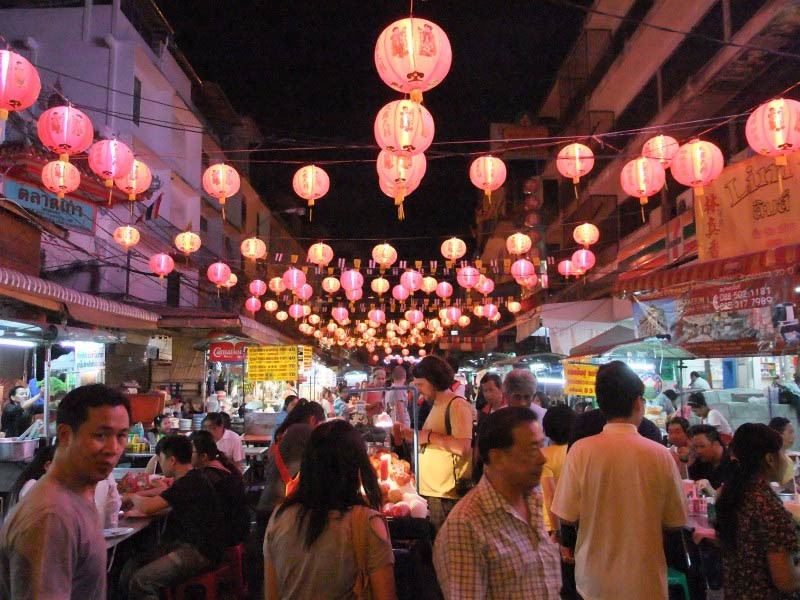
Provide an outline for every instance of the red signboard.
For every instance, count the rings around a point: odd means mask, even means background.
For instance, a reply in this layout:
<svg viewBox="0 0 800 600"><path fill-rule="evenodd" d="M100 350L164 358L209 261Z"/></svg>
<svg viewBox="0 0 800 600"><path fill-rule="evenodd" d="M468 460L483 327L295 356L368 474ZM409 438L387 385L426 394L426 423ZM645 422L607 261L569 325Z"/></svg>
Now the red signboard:
<svg viewBox="0 0 800 600"><path fill-rule="evenodd" d="M216 342L212 342L209 346L209 360L213 362L243 362L243 350L248 344L245 342Z"/></svg>

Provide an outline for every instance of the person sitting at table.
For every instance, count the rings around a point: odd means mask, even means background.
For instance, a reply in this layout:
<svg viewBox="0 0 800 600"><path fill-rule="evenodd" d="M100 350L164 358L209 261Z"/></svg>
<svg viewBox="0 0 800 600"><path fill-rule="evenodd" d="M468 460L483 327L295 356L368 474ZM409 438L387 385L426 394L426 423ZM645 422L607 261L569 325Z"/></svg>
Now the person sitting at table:
<svg viewBox="0 0 800 600"><path fill-rule="evenodd" d="M688 469L688 477L696 482L697 488L713 498L724 483L728 481L732 475L735 466L732 461L729 449L723 445L717 428L711 425L694 425L688 431L696 458L694 462Z"/></svg>
<svg viewBox="0 0 800 600"><path fill-rule="evenodd" d="M244 542L248 534L250 526L250 514L242 476L224 453L219 450L210 433L205 431L193 431L189 437L193 447L192 462L193 467L205 475L212 484L220 499L225 510L225 519L226 546L234 546Z"/></svg>
<svg viewBox="0 0 800 600"><path fill-rule="evenodd" d="M242 439L238 434L226 427L225 417L220 412L216 413L208 413L202 422L202 429L212 434L215 442L219 450L227 455L240 473L244 470L244 449Z"/></svg>
<svg viewBox="0 0 800 600"><path fill-rule="evenodd" d="M794 519L770 487L770 481L779 481L783 470L781 435L765 425L756 423L747 423L740 426L734 435L731 447L738 463L716 501L716 533L722 550L725 598L764 599L800 597L800 570L792 558L800 551Z"/></svg>
<svg viewBox="0 0 800 600"><path fill-rule="evenodd" d="M768 426L780 434L783 442L782 448L784 452L785 462L785 469L782 477L780 481L784 491L791 493L795 492L794 479L795 464L794 459L798 453L791 450L795 440L795 431L793 426L787 418L783 417L775 417L770 420Z"/></svg>
<svg viewBox="0 0 800 600"><path fill-rule="evenodd" d="M173 484L156 496L147 496L140 494L126 494L123 502L146 515L155 515L171 507L160 547L149 553L131 558L124 566L120 579L121 592L133 600L157 600L161 592L199 573L213 568L222 558L224 546L220 541L225 539L224 526L225 520L219 496L208 478L192 466L192 444L186 436L172 434L162 439L158 457L165 476L174 478Z"/></svg>
<svg viewBox="0 0 800 600"><path fill-rule="evenodd" d="M264 541L265 600L276 600L284 598L351 598L359 571L356 555L356 543L363 550L372 598L376 600L396 600L393 564L394 558L386 523L380 513L381 495L376 473L369 462L364 441L354 427L342 420L333 420L317 427L312 433L301 464L301 476L298 488L275 512L270 521ZM361 543L354 540L360 533Z"/></svg>
<svg viewBox="0 0 800 600"><path fill-rule="evenodd" d="M724 444L728 444L732 438L733 430L728 422L719 410L708 407L704 394L701 392L695 392L689 395L688 403L694 415L701 419L701 423L713 426L718 430L721 439Z"/></svg>
<svg viewBox="0 0 800 600"><path fill-rule="evenodd" d="M55 445L41 447L37 449L32 460L19 475L9 491L8 500L8 507L9 509L22 499L32 488L37 481L46 473L53 459L55 452Z"/></svg>
<svg viewBox="0 0 800 600"><path fill-rule="evenodd" d="M682 417L678 416L674 416L667 421L666 426L670 452L676 464L683 479L688 478L688 466L694 463L695 457L688 434L690 427L689 421Z"/></svg>

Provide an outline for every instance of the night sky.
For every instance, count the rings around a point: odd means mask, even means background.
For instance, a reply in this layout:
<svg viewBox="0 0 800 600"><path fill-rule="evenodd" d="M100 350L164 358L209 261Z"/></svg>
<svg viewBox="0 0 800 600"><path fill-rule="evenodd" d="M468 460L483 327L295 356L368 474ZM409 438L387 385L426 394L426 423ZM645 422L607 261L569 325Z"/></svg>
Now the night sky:
<svg viewBox="0 0 800 600"><path fill-rule="evenodd" d="M253 153L254 161L267 161L256 166L253 179L270 206L302 206L306 203L292 193L291 178L295 170L308 162L351 161L346 163L322 165L331 177L331 192L317 203L310 232L294 232L302 236L334 238L331 244L337 254L366 257L373 243L363 238L416 238L394 243L403 259L441 259L438 249L445 236L456 234L468 239L480 193L468 180L469 154L488 149L487 143L453 145L442 142L487 140L491 121L514 121L523 110L534 114L553 84L553 79L580 28L585 12L545 0L431 0L413 3L414 15L434 21L448 34L454 55L451 70L443 83L425 94L424 103L433 116L436 128L434 144L428 152L428 170L419 188L406 199L406 221L398 222L392 200L379 191L374 163L378 151L372 132L376 111L399 96L378 78L373 59L375 43L382 30L393 21L408 16L409 2L382 0L271 1L229 2L213 0L156 0L176 32L176 41L202 79L218 83L241 114L253 116L264 135L266 152ZM308 146L337 146L332 150L289 150ZM336 243L337 238L362 241Z"/></svg>

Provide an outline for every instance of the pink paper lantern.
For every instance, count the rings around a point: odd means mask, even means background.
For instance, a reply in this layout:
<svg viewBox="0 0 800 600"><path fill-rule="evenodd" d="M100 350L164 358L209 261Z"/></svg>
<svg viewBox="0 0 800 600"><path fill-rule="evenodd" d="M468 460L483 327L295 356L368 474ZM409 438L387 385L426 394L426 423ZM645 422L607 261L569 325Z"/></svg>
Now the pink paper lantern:
<svg viewBox="0 0 800 600"><path fill-rule="evenodd" d="M594 254L591 250L581 249L574 252L570 260L577 270L585 272L592 268L596 262L596 258Z"/></svg>
<svg viewBox="0 0 800 600"><path fill-rule="evenodd" d="M513 278L517 279L531 276L536 274L536 269L532 262L526 259L520 259L511 264L511 273Z"/></svg>
<svg viewBox="0 0 800 600"><path fill-rule="evenodd" d="M446 299L452 296L454 290L451 283L443 281L438 283L436 290L436 295L442 299Z"/></svg>
<svg viewBox="0 0 800 600"><path fill-rule="evenodd" d="M120 245L126 250L136 245L140 240L140 232L134 227L126 225L115 228L113 234L114 241Z"/></svg>
<svg viewBox="0 0 800 600"><path fill-rule="evenodd" d="M499 314L499 310L495 305L491 303L486 304L482 305L482 315L484 318L491 319L495 318L495 316Z"/></svg>
<svg viewBox="0 0 800 600"><path fill-rule="evenodd" d="M341 285L338 279L334 277L330 276L323 279L322 284L322 288L326 293L331 294L336 293L340 289Z"/></svg>
<svg viewBox="0 0 800 600"><path fill-rule="evenodd" d="M218 163L207 168L204 173L202 179L202 184L205 191L211 196L218 199L220 204L224 206L226 199L231 197L239 191L241 182L238 172L232 167L223 163Z"/></svg>
<svg viewBox="0 0 800 600"><path fill-rule="evenodd" d="M489 294L494 290L495 286L494 281L482 275L481 274L478 281L475 286L475 290L486 297Z"/></svg>
<svg viewBox="0 0 800 600"><path fill-rule="evenodd" d="M395 204L398 208L398 218L404 219L403 202L407 194L420 183L426 171L427 165L424 154L418 154L411 156L395 156L383 149L379 154L376 163L376 168L380 179L395 186Z"/></svg>
<svg viewBox="0 0 800 600"><path fill-rule="evenodd" d="M380 309L374 309L368 312L368 318L375 323L381 324L386 322L386 316L384 311Z"/></svg>
<svg viewBox="0 0 800 600"><path fill-rule="evenodd" d="M314 291L311 285L307 283L305 283L295 290L295 294L301 299L305 301L309 299L313 296Z"/></svg>
<svg viewBox="0 0 800 600"><path fill-rule="evenodd" d="M126 173L114 179L114 182L119 189L128 194L129 201L135 201L137 195L141 194L150 188L152 180L152 175L148 166L144 163L138 160L134 160L130 170Z"/></svg>
<svg viewBox="0 0 800 600"><path fill-rule="evenodd" d="M522 233L517 232L509 236L506 240L506 248L509 254L516 255L521 255L526 253L531 249L532 241L530 237Z"/></svg>
<svg viewBox="0 0 800 600"><path fill-rule="evenodd" d="M448 73L452 62L452 51L448 37L440 27L431 21L415 17L396 21L384 29L377 41L375 51L375 65L381 79L391 88L403 93L411 94L412 99L419 103L422 99L422 93L438 85Z"/></svg>
<svg viewBox="0 0 800 600"><path fill-rule="evenodd" d="M353 269L342 271L340 278L341 286L345 291L349 291L362 288L364 281L363 276L357 271Z"/></svg>
<svg viewBox="0 0 800 600"><path fill-rule="evenodd" d="M38 99L41 89L41 82L36 68L24 57L9 50L0 50L0 142L3 141L4 122L8 119L8 112L23 110L33 105Z"/></svg>
<svg viewBox="0 0 800 600"><path fill-rule="evenodd" d="M679 148L679 144L675 138L663 135L658 135L645 142L642 149L642 156L646 158L650 158L658 160L662 167L665 169L669 168L673 159Z"/></svg>
<svg viewBox="0 0 800 600"><path fill-rule="evenodd" d="M407 270L401 275L400 284L411 292L413 292L420 289L423 277L419 272L412 270Z"/></svg>
<svg viewBox="0 0 800 600"><path fill-rule="evenodd" d="M592 150L588 147L579 143L572 143L561 149L558 154L556 164L557 169L562 176L572 179L574 184L579 183L580 178L590 172L594 164L594 158Z"/></svg>
<svg viewBox="0 0 800 600"><path fill-rule="evenodd" d="M397 252L392 246L386 243L375 245L372 251L372 257L376 264L385 269L391 266L397 259Z"/></svg>
<svg viewBox="0 0 800 600"><path fill-rule="evenodd" d="M128 146L118 140L101 140L92 145L89 151L88 160L91 170L99 177L105 181L106 187L112 188L114 179L130 172L134 161L133 153Z"/></svg>
<svg viewBox="0 0 800 600"><path fill-rule="evenodd" d="M229 280L232 273L230 267L226 264L222 262L216 262L209 266L207 270L207 276L210 281L219 287L226 283Z"/></svg>
<svg viewBox="0 0 800 600"><path fill-rule="evenodd" d="M316 200L324 196L330 190L330 180L328 174L322 169L312 164L301 168L294 174L292 185L296 194L307 201L309 208L313 208Z"/></svg>
<svg viewBox="0 0 800 600"><path fill-rule="evenodd" d="M250 282L248 288L250 292L253 296L259 297L265 294L267 290L267 284L263 280L255 279Z"/></svg>
<svg viewBox="0 0 800 600"><path fill-rule="evenodd" d="M170 273L174 270L174 260L167 253L159 253L154 255L149 259L148 264L152 272L162 278Z"/></svg>
<svg viewBox="0 0 800 600"><path fill-rule="evenodd" d="M763 155L775 157L777 165L787 165L786 155L796 152L800 146L800 102L789 99L778 98L769 101L756 108L747 119L745 133L749 146L756 152Z"/></svg>
<svg viewBox="0 0 800 600"><path fill-rule="evenodd" d="M306 283L306 277L302 270L292 267L290 267L283 275L282 279L286 289L293 291L296 290Z"/></svg>
<svg viewBox="0 0 800 600"><path fill-rule="evenodd" d="M649 197L657 193L665 186L665 172L660 162L652 158L640 157L626 163L620 174L620 183L625 193L631 196L638 197L642 206L646 204Z"/></svg>
<svg viewBox="0 0 800 600"><path fill-rule="evenodd" d="M420 310L416 309L412 309L405 313L405 317L408 322L414 325L423 321L424 319L424 314Z"/></svg>
<svg viewBox="0 0 800 600"><path fill-rule="evenodd" d="M331 310L331 315L336 321L340 323L348 318L349 314L348 310L341 306L336 306Z"/></svg>
<svg viewBox="0 0 800 600"><path fill-rule="evenodd" d="M282 277L274 277L269 280L268 286L271 291L276 294L283 293L287 288L285 283Z"/></svg>
<svg viewBox="0 0 800 600"><path fill-rule="evenodd" d="M436 289L438 284L437 280L435 278L430 276L425 276L422 280L420 288L424 293L429 294L433 293Z"/></svg>
<svg viewBox="0 0 800 600"><path fill-rule="evenodd" d="M471 164L469 171L469 176L472 183L478 188L484 191L487 196L491 199L491 192L496 190L504 184L507 173L505 163L500 159L490 155L480 157L474 160Z"/></svg>
<svg viewBox="0 0 800 600"><path fill-rule="evenodd" d="M88 116L73 106L57 106L44 111L39 118L37 124L37 130L38 136L44 146L49 150L58 154L61 160L68 160L69 156L82 152L89 148L93 140L93 126Z"/></svg>
<svg viewBox="0 0 800 600"><path fill-rule="evenodd" d="M516 283L524 288L529 289L535 287L538 281L536 273L523 277L515 278Z"/></svg>
<svg viewBox="0 0 800 600"><path fill-rule="evenodd" d="M289 306L288 311L289 316L296 320L304 316L304 305L297 303L295 303Z"/></svg>
<svg viewBox="0 0 800 600"><path fill-rule="evenodd" d="M261 307L261 301L256 296L250 296L245 302L245 307L248 312L253 313L257 312Z"/></svg>
<svg viewBox="0 0 800 600"><path fill-rule="evenodd" d="M454 261L459 259L465 255L467 248L465 242L458 238L453 237L443 242L440 250L444 258L451 261Z"/></svg>
<svg viewBox="0 0 800 600"><path fill-rule="evenodd" d="M307 258L308 262L323 267L327 265L333 259L334 255L332 248L328 245L320 242L321 243L316 243L311 246L308 251Z"/></svg>
<svg viewBox="0 0 800 600"><path fill-rule="evenodd" d="M724 166L724 158L719 148L712 143L695 139L680 147L671 165L671 172L676 181L684 185L695 188L695 192L697 196L703 195L703 187L709 184L720 175Z"/></svg>
<svg viewBox="0 0 800 600"><path fill-rule="evenodd" d="M433 117L425 107L410 100L403 99L391 102L382 107L378 113L374 125L374 134L378 146L396 156L411 156L425 152L433 141L435 129Z"/></svg>
<svg viewBox="0 0 800 600"><path fill-rule="evenodd" d="M571 260L563 260L558 263L557 269L559 273L565 277L576 276L580 274L579 269L574 265Z"/></svg>
<svg viewBox="0 0 800 600"><path fill-rule="evenodd" d="M363 297L363 292L362 288L353 288L345 291L345 295L348 300L352 302L355 302L359 300Z"/></svg>
<svg viewBox="0 0 800 600"><path fill-rule="evenodd" d="M453 322L458 321L462 315L461 311L458 307L451 306L445 309L445 317L449 320Z"/></svg>
<svg viewBox="0 0 800 600"><path fill-rule="evenodd" d="M466 289L472 289L478 282L481 273L475 268L470 266L466 266L457 270L457 281L460 286Z"/></svg>
<svg viewBox="0 0 800 600"><path fill-rule="evenodd" d="M404 301L409 297L411 292L408 289L401 285L395 285L392 289L392 295L396 300L400 301Z"/></svg>
<svg viewBox="0 0 800 600"><path fill-rule="evenodd" d="M62 198L66 195L76 190L80 185L80 172L75 166L68 162L60 160L48 162L42 169L42 182L48 190L56 194L58 198Z"/></svg>

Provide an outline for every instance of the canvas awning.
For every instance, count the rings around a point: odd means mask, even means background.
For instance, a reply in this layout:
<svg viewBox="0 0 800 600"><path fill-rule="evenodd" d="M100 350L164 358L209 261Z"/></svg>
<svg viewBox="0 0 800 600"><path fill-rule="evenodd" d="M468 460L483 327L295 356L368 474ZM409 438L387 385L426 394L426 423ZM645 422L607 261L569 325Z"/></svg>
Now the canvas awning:
<svg viewBox="0 0 800 600"><path fill-rule="evenodd" d="M686 360L697 358L693 354L680 347L671 345L668 341L657 338L633 338L633 330L623 326L618 326L579 346L574 347L570 353L569 360L593 357L602 357L610 359L618 358L622 359L634 357L639 358L646 358Z"/></svg>

